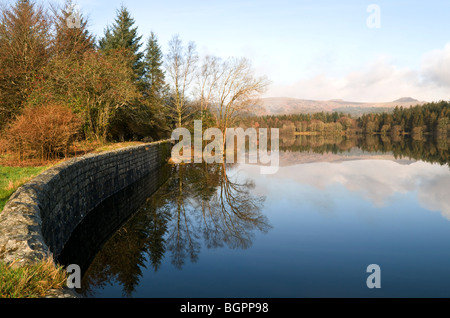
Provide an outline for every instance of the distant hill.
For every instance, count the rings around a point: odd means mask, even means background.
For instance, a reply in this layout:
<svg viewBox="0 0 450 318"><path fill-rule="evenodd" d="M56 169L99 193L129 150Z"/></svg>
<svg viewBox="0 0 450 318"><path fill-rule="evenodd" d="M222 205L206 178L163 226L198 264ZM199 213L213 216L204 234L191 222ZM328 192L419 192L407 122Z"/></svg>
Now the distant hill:
<svg viewBox="0 0 450 318"><path fill-rule="evenodd" d="M301 113L330 112L336 111L358 116L365 113L376 112L388 112L397 106L401 106L406 107L425 104L427 102L419 101L410 97L403 97L391 102L386 102L382 103L376 102L355 102L336 99L326 101L299 99L284 97L273 97L271 98L263 98L259 101L258 108L256 112L257 115L277 115Z"/></svg>
<svg viewBox="0 0 450 318"><path fill-rule="evenodd" d="M404 97L400 98L394 101L394 102L399 103L412 103L419 102L419 101L413 98L409 97Z"/></svg>

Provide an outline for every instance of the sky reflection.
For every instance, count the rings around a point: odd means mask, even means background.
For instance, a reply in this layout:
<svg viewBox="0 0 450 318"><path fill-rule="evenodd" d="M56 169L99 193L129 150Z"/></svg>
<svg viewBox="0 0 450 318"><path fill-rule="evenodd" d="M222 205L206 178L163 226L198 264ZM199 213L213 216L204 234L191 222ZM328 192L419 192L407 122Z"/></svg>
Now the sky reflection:
<svg viewBox="0 0 450 318"><path fill-rule="evenodd" d="M370 202L375 207L380 208L393 203L394 200L401 200L395 195L400 194L414 193L419 204L424 208L431 211L439 211L446 219L450 220L450 197L447 192L450 187L450 173L448 167L435 164L431 164L420 161L406 163L402 161L388 160L371 160L352 160L336 162L325 162L307 163L280 167L278 173L266 176L260 175L258 167L251 165L241 165L237 172L255 180L255 191L260 194L268 196L268 201L275 197L282 198L299 203L307 201L315 204L318 210L325 210L332 209L334 205L333 200L338 200L335 185L340 185L349 191ZM304 184L320 191L304 188Z"/></svg>

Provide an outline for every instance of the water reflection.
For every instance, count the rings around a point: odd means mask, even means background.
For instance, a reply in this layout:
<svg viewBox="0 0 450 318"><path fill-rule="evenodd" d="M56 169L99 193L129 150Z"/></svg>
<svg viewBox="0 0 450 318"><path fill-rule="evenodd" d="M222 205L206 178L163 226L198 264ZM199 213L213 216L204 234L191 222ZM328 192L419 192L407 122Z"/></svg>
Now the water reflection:
<svg viewBox="0 0 450 318"><path fill-rule="evenodd" d="M224 247L245 249L251 246L255 231L266 233L271 227L266 216L261 213L264 202L264 196L252 194L254 183L250 180L240 180L238 175L233 174L234 166L222 164L191 164L174 166L171 177L164 186L143 205L134 217L130 220L106 242L83 277L83 295L94 296L93 289L101 288L115 280L122 286L123 296L130 296L138 285L146 264L151 266L154 271L158 271L164 257L169 257L173 266L180 270L186 262L197 263L201 247L212 248Z"/></svg>
<svg viewBox="0 0 450 318"><path fill-rule="evenodd" d="M367 152L373 155L378 154L387 154L391 155L396 159L404 159L421 160L427 162L450 166L450 139L434 138L431 136L423 136L419 138L411 138L407 136L397 136L392 138L388 136L378 135L362 135L340 136L292 136L288 137L284 136L280 143L280 152L295 152L299 153L306 152L312 152L318 154L335 154L344 155L349 152L353 151L358 153Z"/></svg>
<svg viewBox="0 0 450 318"><path fill-rule="evenodd" d="M415 251L403 259L402 253L411 246L427 245L420 253L449 249L450 233L441 221L422 214L423 211L438 211L450 221L450 198L447 193L450 185L448 141L428 139L414 140L403 136L395 140L376 135L363 137L343 137L301 136L280 140L280 162L282 166L275 175L261 175L256 165L196 164L170 166L170 178L165 177L155 184L164 183L158 191L141 203L137 213L124 224L106 241L97 253L98 245L93 246L96 255L89 267L84 272L81 293L87 296L139 296L158 295L164 291L171 297L177 291L184 297L201 289L201 297L229 295L240 298L239 290L251 290L243 297L289 297L323 295L328 296L365 295L364 277L355 277L358 267L373 262L374 254L379 261L396 263L392 268L401 272L410 257L419 259ZM221 249L225 255L214 254L213 259L220 259L233 270L227 269L228 276L219 268L208 267L199 260L207 258L206 251ZM323 280L321 275L330 270L329 263L349 261L340 267L344 272L335 272L335 279ZM434 264L450 264L450 260L439 252L430 256ZM220 289L203 291L212 277L222 283ZM385 289L387 296L404 296L407 291L400 288L396 291ZM194 286L186 283L197 269L200 273ZM417 230L425 223L432 232L419 235ZM235 277L241 277L242 283L226 287ZM99 213L101 221L113 207L107 204L107 211ZM368 225L360 220L369 218L378 222ZM228 249L236 251L247 249L245 254L231 254ZM151 286L157 281L174 287ZM248 281L255 272L257 283ZM256 237L262 243L255 248ZM419 263L424 268L434 265ZM328 286L319 291L315 286ZM364 248L362 241L372 249ZM184 276L175 277L181 271ZM93 224L90 229L101 226Z"/></svg>
<svg viewBox="0 0 450 318"><path fill-rule="evenodd" d="M311 201L318 211L332 211L336 205L336 201L340 199L333 192L336 186L342 187L352 193L355 198L360 198L370 203L376 208L382 208L390 205L398 194L415 194L418 203L427 210L440 212L444 218L450 220L450 197L447 192L450 187L450 174L446 173L448 169L444 166L434 165L419 161L406 164L401 160L348 160L337 163L333 162L321 162L293 165L281 167L276 176L270 176L260 177L257 167L248 166L244 168L247 174L253 177L257 185L255 192L266 195L273 194L267 199L282 198L290 202L296 202L300 205ZM316 191L303 189L293 193L294 184L306 186Z"/></svg>
<svg viewBox="0 0 450 318"><path fill-rule="evenodd" d="M428 210L440 212L445 218L450 220L450 198L447 193L450 188L450 175L443 173L443 169L439 169L435 165L450 167L450 155L449 148L450 140L420 137L415 139L404 136L393 139L387 136L375 135L355 136L348 138L342 136L326 138L322 136L299 136L282 140L281 144L283 151L280 156L280 161L286 168L281 170L274 179L284 181L291 180L299 184L308 184L321 190L338 183L374 204L377 207L383 207L398 193L417 193L418 202ZM303 167L298 164L317 162L324 163ZM321 199L320 204L325 205L327 200ZM370 164L360 160L371 160ZM338 165L325 163L342 163Z"/></svg>

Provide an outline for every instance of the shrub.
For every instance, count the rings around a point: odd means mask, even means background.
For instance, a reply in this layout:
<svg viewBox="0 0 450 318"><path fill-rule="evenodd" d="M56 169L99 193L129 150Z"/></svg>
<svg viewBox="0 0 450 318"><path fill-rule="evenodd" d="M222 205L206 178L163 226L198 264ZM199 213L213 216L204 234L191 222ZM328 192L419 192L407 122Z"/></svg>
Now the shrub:
<svg viewBox="0 0 450 318"><path fill-rule="evenodd" d="M81 121L69 108L56 104L31 107L26 108L21 116L11 123L6 132L6 137L8 141L8 148L19 155L19 160L26 157L33 158L40 158L44 161L54 159L62 155L67 155L70 146L81 127Z"/></svg>
<svg viewBox="0 0 450 318"><path fill-rule="evenodd" d="M6 139L2 138L1 134L0 137L0 155L1 155L5 153L6 153L8 144Z"/></svg>

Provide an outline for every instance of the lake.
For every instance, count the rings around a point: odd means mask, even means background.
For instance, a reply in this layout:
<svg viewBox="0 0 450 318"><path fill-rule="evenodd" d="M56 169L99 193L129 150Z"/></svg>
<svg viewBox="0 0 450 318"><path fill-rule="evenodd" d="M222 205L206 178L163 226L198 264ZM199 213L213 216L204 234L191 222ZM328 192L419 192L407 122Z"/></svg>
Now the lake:
<svg viewBox="0 0 450 318"><path fill-rule="evenodd" d="M302 136L280 143L280 168L276 174L262 175L258 166L250 164L191 164L168 166L113 198L95 211L90 225L76 233L61 257L61 262L82 264L83 274L81 294L88 297L219 298L388 297L450 297L450 178L448 141L412 140L405 137L395 141L378 136L354 140L342 138L338 140ZM122 213L128 216L124 222L111 225L109 232L97 238L93 232L107 221L108 216ZM381 288L368 288L366 281L370 274L366 269L372 263L380 267ZM79 246L88 233L94 237L89 246Z"/></svg>

